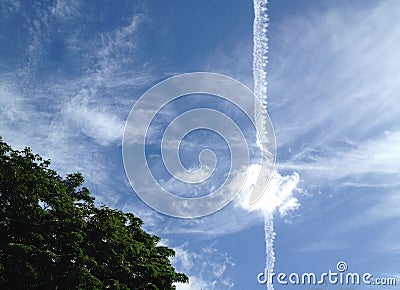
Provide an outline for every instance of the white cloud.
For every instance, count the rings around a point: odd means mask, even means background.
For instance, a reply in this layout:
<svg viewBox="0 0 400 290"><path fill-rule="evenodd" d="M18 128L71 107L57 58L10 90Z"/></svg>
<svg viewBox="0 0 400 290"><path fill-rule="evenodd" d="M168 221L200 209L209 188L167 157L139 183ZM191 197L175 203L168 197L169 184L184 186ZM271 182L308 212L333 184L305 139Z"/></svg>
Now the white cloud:
<svg viewBox="0 0 400 290"><path fill-rule="evenodd" d="M314 156L311 162L298 161L294 162L281 163L278 168L290 168L293 170L298 170L316 179L326 182L329 180L339 180L346 177L356 177L371 174L376 174L392 176L394 177L388 185L395 185L399 183L395 177L400 171L400 131L391 132L389 131L374 139L368 139L346 149L338 149L337 152L333 152L328 156ZM374 186L367 180L364 179L360 186ZM345 180L343 185L358 185ZM384 184L379 184L379 186L384 186Z"/></svg>
<svg viewBox="0 0 400 290"><path fill-rule="evenodd" d="M2 118L1 125L5 126L7 124L22 122L27 121L30 117L24 112L28 109L32 110L31 104L27 102L20 94L16 93L12 86L9 82L1 80L0 83L0 111Z"/></svg>
<svg viewBox="0 0 400 290"><path fill-rule="evenodd" d="M234 266L232 259L227 253L222 253L213 245L206 246L197 251L189 250L189 244L187 243L172 248L175 250L176 256L170 260L178 272L183 272L189 276L189 284L176 283L177 289L208 289L212 290L223 289L230 289L234 286L233 279L229 274ZM169 241L163 239L162 244L169 246Z"/></svg>
<svg viewBox="0 0 400 290"><path fill-rule="evenodd" d="M400 198L397 190L389 193L384 194L379 194L375 199L373 203L369 208L362 212L355 214L354 217L346 222L342 229L347 230L353 229L365 225L373 225L379 222L384 222L388 220L398 219L400 216L400 211L398 210L400 207ZM396 230L396 224L393 224L392 231Z"/></svg>
<svg viewBox="0 0 400 290"><path fill-rule="evenodd" d="M121 54L129 46L129 60L135 62L134 51L137 31L142 20L141 16L133 15L129 23L102 35L94 35L89 39L80 34L84 28L68 30L74 21L86 16L88 22L93 21L80 4L76 2L66 6L63 1L58 1L55 5L33 11L26 20L31 26L28 36L22 40L26 46L27 62L0 75L0 133L9 144L19 149L29 146L37 153L52 160L52 167L62 174L79 171L84 175L90 188L101 188L96 194L97 200L112 206L116 205L121 196L113 193L115 186L110 179L110 172L115 171L115 163L104 163L108 157L104 156L103 148L118 144L121 140L125 119L134 102L132 95L138 88L147 87L154 77L150 72L142 72L126 67ZM54 31L61 38L69 57L61 75L57 70L52 76L46 75L47 63L47 49ZM63 78L70 73L69 66L74 70L68 79ZM46 78L42 81L37 80L42 77Z"/></svg>
<svg viewBox="0 0 400 290"><path fill-rule="evenodd" d="M286 220L290 221L292 217L292 212L297 210L299 203L298 199L303 193L298 184L298 175L294 173L291 175L276 177L274 183L262 198L252 208L249 204L249 193L241 193L245 196L239 196L227 206L221 210L211 215L202 218L194 219L171 219L159 214L155 211L149 211L148 208L131 203L125 205L124 210L132 211L138 214L145 222L146 229L156 232L161 235L178 234L194 234L213 239L231 233L235 233L247 229L252 225L261 222L271 211L282 217L286 217Z"/></svg>
<svg viewBox="0 0 400 290"><path fill-rule="evenodd" d="M51 10L52 15L54 15L60 18L65 21L69 20L70 22L72 17L73 18L74 18L81 15L80 11L81 7L81 3L77 1L73 1L69 0L66 4L66 1L62 0L57 0L54 6Z"/></svg>
<svg viewBox="0 0 400 290"><path fill-rule="evenodd" d="M208 287L211 286L205 281L200 278L193 276L189 276L189 279L190 283L188 284L176 283L175 285L177 290L197 290L212 289Z"/></svg>
<svg viewBox="0 0 400 290"><path fill-rule="evenodd" d="M160 245L172 248L175 252L175 257L171 258L171 262L178 272L184 272L189 278L189 284L185 283L175 283L177 289L213 289L217 290L222 289L230 289L234 286L233 279L229 274L235 265L227 253L221 253L215 246L215 244L208 245L197 251L190 250L189 243L187 242L178 246L171 246L171 242L166 239L161 239Z"/></svg>
<svg viewBox="0 0 400 290"><path fill-rule="evenodd" d="M95 100L95 96L90 96L90 94L87 90L83 89L68 103L67 103L63 109L64 118L69 122L74 123L78 130L80 130L86 135L96 140L96 142L102 145L107 145L111 143L120 142L122 138L124 125L124 121L120 119L120 117L107 111L107 107L101 107L94 102L89 103L89 98L91 97Z"/></svg>
<svg viewBox="0 0 400 290"><path fill-rule="evenodd" d="M296 172L291 175L281 176L276 170L272 175L272 177L268 185L260 199L254 204L250 205L249 200L252 190L252 186L255 182L254 178L258 178L259 165L251 165L249 171L249 177L247 185L244 186L244 191L239 195L235 201L235 205L240 207L250 212L258 212L266 216L273 214L277 211L279 212L281 216L285 216L292 211L297 209L299 205L298 199L293 195L300 190L298 186L300 180L299 176Z"/></svg>
<svg viewBox="0 0 400 290"><path fill-rule="evenodd" d="M270 41L274 44L271 48L270 63L269 103L277 135L279 146L293 150L289 160L297 162L308 157L314 152L326 152L337 146L338 142L348 140L359 142L376 135L385 130L398 130L397 117L400 111L400 106L398 93L400 88L398 72L400 68L399 52L397 48L400 44L400 29L395 24L400 8L396 1L381 1L376 7L370 6L353 8L350 3L339 8L332 8L322 13L311 14L306 17L297 16L275 26Z"/></svg>
<svg viewBox="0 0 400 290"><path fill-rule="evenodd" d="M342 250L346 249L349 245L345 245L342 241L336 240L331 240L329 241L325 240L321 240L319 241L314 241L301 248L300 251L314 252L317 251L325 251L338 250Z"/></svg>
<svg viewBox="0 0 400 290"><path fill-rule="evenodd" d="M100 47L95 52L98 67L101 69L97 71L99 77L102 78L112 75L113 73L120 72L121 67L129 63L132 63L132 56L136 48L136 33L140 23L144 20L143 15L138 15L133 16L129 24L125 26L119 27L112 32L100 35Z"/></svg>

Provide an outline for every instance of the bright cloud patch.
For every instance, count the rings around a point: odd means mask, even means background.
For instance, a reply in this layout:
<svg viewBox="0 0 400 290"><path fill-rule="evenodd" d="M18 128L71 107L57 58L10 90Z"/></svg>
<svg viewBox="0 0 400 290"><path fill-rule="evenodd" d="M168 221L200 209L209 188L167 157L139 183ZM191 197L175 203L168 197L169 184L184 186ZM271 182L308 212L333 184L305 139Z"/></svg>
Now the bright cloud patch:
<svg viewBox="0 0 400 290"><path fill-rule="evenodd" d="M264 215L269 215L278 211L282 217L290 212L298 208L299 204L298 199L293 195L299 190L298 186L299 182L299 176L296 172L291 175L283 176L276 171L273 174L268 186L259 200L254 204L249 204L249 200L252 190L252 186L255 182L255 178L258 178L259 165L251 165L249 169L249 177L247 182L247 186L239 196L235 202L235 205L239 206L244 209L251 212L258 212Z"/></svg>

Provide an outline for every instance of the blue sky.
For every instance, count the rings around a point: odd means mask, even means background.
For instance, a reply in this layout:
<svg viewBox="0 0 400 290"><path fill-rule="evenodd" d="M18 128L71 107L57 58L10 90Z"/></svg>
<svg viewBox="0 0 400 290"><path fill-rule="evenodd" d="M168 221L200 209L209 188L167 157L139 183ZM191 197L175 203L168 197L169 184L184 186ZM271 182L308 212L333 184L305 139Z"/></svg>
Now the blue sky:
<svg viewBox="0 0 400 290"><path fill-rule="evenodd" d="M52 160L53 167L61 173L80 171L86 178L86 184L96 196L98 202L133 212L144 220L146 229L163 236L163 242L176 249L177 256L174 262L178 270L187 272L192 280L190 286L178 286L178 289L266 289L257 283L257 274L263 270L265 262L263 219L259 211L247 208L240 197L218 213L198 220L180 220L159 214L144 204L130 188L122 164L121 143L125 121L136 100L151 86L175 74L198 71L207 71L225 74L252 87L253 1L91 1L29 1L4 0L0 5L0 135L15 148L29 146L36 152ZM277 196L274 204L276 272L324 272L335 269L337 261L346 261L351 271L370 272L376 276L400 278L400 194L400 28L398 24L400 4L397 0L363 1L270 0L269 7L268 111L275 129L277 148L277 168L280 174L274 180L270 193ZM279 286L275 289L306 289L305 286ZM396 289L388 287L369 286L378 289ZM268 209L271 204L260 205Z"/></svg>

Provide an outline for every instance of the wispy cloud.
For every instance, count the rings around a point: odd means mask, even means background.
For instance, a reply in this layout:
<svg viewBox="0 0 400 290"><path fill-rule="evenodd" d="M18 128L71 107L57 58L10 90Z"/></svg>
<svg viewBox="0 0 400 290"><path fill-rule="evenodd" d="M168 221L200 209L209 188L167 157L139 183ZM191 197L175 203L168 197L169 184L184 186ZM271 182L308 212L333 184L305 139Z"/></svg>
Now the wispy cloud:
<svg viewBox="0 0 400 290"><path fill-rule="evenodd" d="M21 14L26 27L30 27L14 45L22 50L15 65L8 66L6 72L0 73L0 112L2 117L0 121L0 134L12 145L17 148L29 146L44 157L52 159L53 167L62 173L81 171L90 185L97 185L105 191L113 187L108 174L114 170L115 164L104 164L103 149L120 144L125 120L128 113L135 101L135 93L138 89L149 85L153 79L150 71L142 72L138 69L132 70L128 64L135 62L136 35L143 19L141 14L130 15L130 20L109 30L87 35L88 23L96 19L88 7L77 2L67 4L61 1L42 7L33 7L31 13L26 14L27 3L16 2L10 9L2 10L7 21ZM109 195L105 200L114 205L116 200ZM57 62L62 68L53 65L53 57L57 57ZM4 63L14 63L12 59L2 59ZM82 24L79 28L75 27L76 23Z"/></svg>
<svg viewBox="0 0 400 290"><path fill-rule="evenodd" d="M188 284L176 284L177 288L181 290L188 289L232 289L234 286L233 279L230 275L235 264L227 253L222 253L213 245L207 246L202 248L197 252L188 250L188 244L184 244L174 248L176 253L176 257L172 259L172 262L178 271L182 271L188 275L190 283Z"/></svg>
<svg viewBox="0 0 400 290"><path fill-rule="evenodd" d="M348 140L356 142L379 135L382 131L399 129L396 116L400 110L398 99L399 79L398 71L400 66L398 46L400 42L400 29L394 28L387 32L394 22L396 13L400 8L394 1L382 1L375 7L359 7L356 12L347 4L344 9L332 8L323 13L307 15L307 17L297 17L280 24L271 37L271 53L270 108L280 146L292 150L289 159L296 162L314 153L327 152L339 143Z"/></svg>
<svg viewBox="0 0 400 290"><path fill-rule="evenodd" d="M245 190L240 193L230 204L221 210L211 215L196 219L174 219L166 218L154 211L152 214L144 214L144 220L149 224L151 229L166 234L196 234L208 238L215 238L224 235L241 231L263 220L266 215L275 214L290 219L293 213L297 210L300 205L299 200L304 193L299 186L300 179L297 173L290 175L281 176L279 173L275 172L269 185L260 200L256 203L252 205L249 204L249 199L251 192L251 173L247 185L244 186ZM237 184L232 184L227 186L226 190L230 190L228 186L232 186L232 190L237 190ZM132 203L125 208L132 210ZM162 227L158 226L162 219ZM241 173L246 175L246 172Z"/></svg>
<svg viewBox="0 0 400 290"><path fill-rule="evenodd" d="M400 205L400 198L397 191L392 191L392 192L379 195L376 197L373 203L369 208L362 212L355 214L353 218L347 221L347 223L341 227L343 231L356 228L362 226L367 226L365 225L373 226L379 223L384 223L389 220L395 220L400 217L400 213L398 209ZM392 223L392 227L390 228L394 231L398 231L396 230L397 225Z"/></svg>
<svg viewBox="0 0 400 290"><path fill-rule="evenodd" d="M67 121L71 126L74 124L76 129L86 135L94 139L99 145L107 145L111 143L120 143L123 134L124 122L120 116L107 111L107 106L99 105L95 96L91 96L89 91L83 88L79 93L70 100L62 109L62 113L66 123Z"/></svg>
<svg viewBox="0 0 400 290"><path fill-rule="evenodd" d="M287 18L280 22L271 21L269 77L269 110L276 132L278 148L278 170L285 172L286 170L298 172L302 179L302 186L322 201L326 200L316 193L320 190L329 195L341 194L343 190L364 189L365 194L359 198L369 199L372 195L367 192L380 192L376 201L364 202L362 213L355 213L336 228L349 231L361 226L384 220L393 221L393 204L397 203L391 193L399 186L399 150L400 80L400 63L399 59L400 29L395 24L400 7L396 1L389 0L369 5L359 5L350 1L339 7L325 6L325 10ZM389 199L392 203L383 201ZM323 245L329 245L323 241Z"/></svg>
<svg viewBox="0 0 400 290"><path fill-rule="evenodd" d="M400 144L400 133L396 131L392 132L388 131L375 139L367 139L356 144L349 146L351 148L340 148L336 151L331 152L327 157L324 153L322 156L312 156L312 160L307 162L303 160L299 161L282 162L279 166L281 168L289 168L301 171L306 174L311 175L320 182L327 182L330 180L334 180L343 185L360 186L374 186L374 183L370 183L370 180L363 178L361 183L356 183L361 177L370 174L390 176L387 186L397 185L398 181L396 177L400 172L400 150L398 145ZM381 183L377 186L384 186L386 185ZM351 178L350 180L345 178Z"/></svg>

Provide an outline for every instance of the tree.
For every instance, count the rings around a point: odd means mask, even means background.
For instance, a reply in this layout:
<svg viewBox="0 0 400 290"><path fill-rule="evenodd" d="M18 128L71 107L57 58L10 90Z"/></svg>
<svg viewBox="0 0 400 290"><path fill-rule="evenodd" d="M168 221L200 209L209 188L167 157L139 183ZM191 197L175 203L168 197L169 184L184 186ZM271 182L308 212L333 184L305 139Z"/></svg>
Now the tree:
<svg viewBox="0 0 400 290"><path fill-rule="evenodd" d="M35 154L28 148L22 151L14 150L0 138L0 289L175 289L173 282L188 282L188 277L184 274L176 272L168 259L176 254L172 249L158 245L161 238L147 233L141 228L142 220L132 214L102 206L97 207L88 189L82 186L84 179L80 173L70 174L63 178L55 171L49 168L50 162Z"/></svg>

